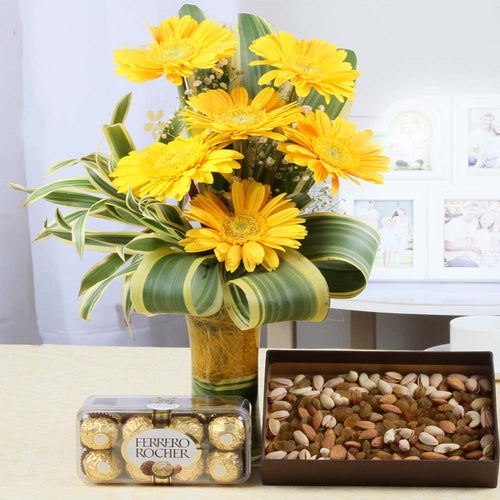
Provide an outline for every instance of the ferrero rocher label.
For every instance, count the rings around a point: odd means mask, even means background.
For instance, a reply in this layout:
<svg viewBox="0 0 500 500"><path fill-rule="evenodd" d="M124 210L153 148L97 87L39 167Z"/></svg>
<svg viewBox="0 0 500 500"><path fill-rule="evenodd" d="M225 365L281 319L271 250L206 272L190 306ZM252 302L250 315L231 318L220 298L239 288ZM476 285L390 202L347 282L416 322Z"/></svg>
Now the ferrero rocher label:
<svg viewBox="0 0 500 500"><path fill-rule="evenodd" d="M121 449L123 458L127 463L137 467L146 475L161 479L168 477L176 470L181 470L187 467L200 458L202 450L198 448L192 438L173 429L155 428L129 436L123 443Z"/></svg>

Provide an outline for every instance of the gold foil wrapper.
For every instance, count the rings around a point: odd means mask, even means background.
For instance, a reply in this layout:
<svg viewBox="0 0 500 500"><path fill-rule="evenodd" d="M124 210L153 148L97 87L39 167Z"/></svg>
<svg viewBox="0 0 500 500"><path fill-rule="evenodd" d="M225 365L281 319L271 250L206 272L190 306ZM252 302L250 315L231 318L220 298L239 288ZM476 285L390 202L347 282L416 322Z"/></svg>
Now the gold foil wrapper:
<svg viewBox="0 0 500 500"><path fill-rule="evenodd" d="M245 441L246 435L246 431L244 422L236 416L221 416L213 419L209 424L208 431L210 442L217 448L221 450L234 450L240 448Z"/></svg>
<svg viewBox="0 0 500 500"><path fill-rule="evenodd" d="M142 416L133 416L126 420L122 427L123 440L125 440L131 436L136 434L142 432L153 429L153 423L151 418L147 416Z"/></svg>
<svg viewBox="0 0 500 500"><path fill-rule="evenodd" d="M139 467L127 463L126 466L126 471L129 477L134 480L138 482L147 483L152 483L153 481L152 476L144 474Z"/></svg>
<svg viewBox="0 0 500 500"><path fill-rule="evenodd" d="M99 450L97 451L90 451L83 457L82 466L83 471L88 478L95 481L111 481L117 478L122 472L122 467L121 462L110 450Z"/></svg>
<svg viewBox="0 0 500 500"><path fill-rule="evenodd" d="M202 422L198 418L189 416L178 416L176 417L172 417L170 423L169 428L187 435L194 439L198 443L202 441L204 437L204 431Z"/></svg>
<svg viewBox="0 0 500 500"><path fill-rule="evenodd" d="M80 438L83 445L94 450L103 450L111 448L116 442L118 438L118 425L112 419L105 417L99 417L95 416L83 420L80 425Z"/></svg>
<svg viewBox="0 0 500 500"><path fill-rule="evenodd" d="M242 475L242 461L238 454L234 452L229 452L213 451L208 455L207 462L207 472L215 481L227 483L237 480Z"/></svg>
<svg viewBox="0 0 500 500"><path fill-rule="evenodd" d="M168 462L162 461L153 463L151 470L155 478L164 479L171 476L174 470L173 465Z"/></svg>
<svg viewBox="0 0 500 500"><path fill-rule="evenodd" d="M200 458L200 459L194 462L188 466L183 468L178 472L175 473L174 478L175 480L191 482L197 480L204 472L205 468L205 464L204 460Z"/></svg>

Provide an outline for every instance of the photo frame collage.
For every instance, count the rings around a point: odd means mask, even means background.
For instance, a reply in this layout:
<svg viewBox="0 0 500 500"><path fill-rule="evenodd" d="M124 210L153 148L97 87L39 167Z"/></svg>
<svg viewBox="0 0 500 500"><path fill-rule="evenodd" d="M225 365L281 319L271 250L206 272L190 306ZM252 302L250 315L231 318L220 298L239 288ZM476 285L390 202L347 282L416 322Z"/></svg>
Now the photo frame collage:
<svg viewBox="0 0 500 500"><path fill-rule="evenodd" d="M385 176L385 185L374 185L362 182L360 186L344 183L342 191L334 198L328 185L319 183L312 188L314 211L333 211L350 214L365 220L379 230L381 239L372 274L373 280L430 281L490 281L500 279L500 95L494 96L426 96L398 101L380 117L350 116L359 129L373 129L375 139L382 144L386 155L390 157L391 170Z"/></svg>

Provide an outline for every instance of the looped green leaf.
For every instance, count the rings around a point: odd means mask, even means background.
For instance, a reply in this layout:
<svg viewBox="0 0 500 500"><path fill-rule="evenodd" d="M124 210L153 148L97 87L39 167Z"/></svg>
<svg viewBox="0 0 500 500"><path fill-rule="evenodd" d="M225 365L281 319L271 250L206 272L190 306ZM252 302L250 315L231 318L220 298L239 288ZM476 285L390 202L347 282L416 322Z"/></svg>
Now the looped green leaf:
<svg viewBox="0 0 500 500"><path fill-rule="evenodd" d="M198 22L201 23L205 18L205 16L203 12L200 8L195 5L189 4L185 4L180 8L178 13L179 17L182 17L186 15L189 15Z"/></svg>
<svg viewBox="0 0 500 500"><path fill-rule="evenodd" d="M279 267L273 271L257 270L227 282L224 287L224 301L225 307L232 320L239 328L244 330L268 323L292 320L301 321L322 321L328 313L330 303L327 283L315 265L295 250L289 250L281 257Z"/></svg>
<svg viewBox="0 0 500 500"><path fill-rule="evenodd" d="M314 263L327 281L331 297L338 298L350 298L359 294L366 286L377 251L380 239L378 231L369 224L355 217L330 213L304 214L308 235L303 241L299 251L312 262Z"/></svg>
<svg viewBox="0 0 500 500"><path fill-rule="evenodd" d="M135 150L134 144L128 132L121 122L113 125L104 125L103 128L104 133L114 157L118 160L128 155L131 151Z"/></svg>
<svg viewBox="0 0 500 500"><path fill-rule="evenodd" d="M111 124L123 123L125 121L130 105L132 97L132 91L121 98L115 106L111 120Z"/></svg>
<svg viewBox="0 0 500 500"><path fill-rule="evenodd" d="M222 307L222 286L219 274L218 264L214 258L209 256L196 256L174 252L167 248L146 254L140 266L131 279L131 296L133 307L137 312L149 315L171 313L201 316L208 316L216 313Z"/></svg>

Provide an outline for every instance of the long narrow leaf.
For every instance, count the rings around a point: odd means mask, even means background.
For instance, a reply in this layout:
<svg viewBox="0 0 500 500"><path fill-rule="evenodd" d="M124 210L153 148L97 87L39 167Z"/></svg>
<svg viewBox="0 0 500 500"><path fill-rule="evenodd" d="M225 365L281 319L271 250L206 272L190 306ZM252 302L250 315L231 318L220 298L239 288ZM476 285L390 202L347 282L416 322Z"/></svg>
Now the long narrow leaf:
<svg viewBox="0 0 500 500"><path fill-rule="evenodd" d="M168 249L163 249L147 254L137 272L133 275L131 283L131 295L134 308L137 312L149 315L164 313L188 314L200 316L208 316L217 312L222 304L222 287L217 263L213 257L202 257L190 255L183 253L175 253Z"/></svg>
<svg viewBox="0 0 500 500"><path fill-rule="evenodd" d="M69 160L64 160L56 163L51 166L47 171L45 175L49 176L60 169L72 166L80 162L80 159L67 159Z"/></svg>
<svg viewBox="0 0 500 500"><path fill-rule="evenodd" d="M67 179L64 179L51 182L36 189L30 194L25 203L25 206L44 198L51 193L61 189L68 188L92 192L96 191L95 187L92 184L87 178L71 178Z"/></svg>
<svg viewBox="0 0 500 500"><path fill-rule="evenodd" d="M172 238L164 237L165 236L160 237L155 234L145 234L138 236L128 243L124 248L125 253L137 253L139 254L151 252L174 245L178 246L178 241Z"/></svg>
<svg viewBox="0 0 500 500"><path fill-rule="evenodd" d="M118 160L127 155L133 150L135 150L134 144L129 134L121 122L113 125L107 125L103 126L104 133L114 157Z"/></svg>
<svg viewBox="0 0 500 500"><path fill-rule="evenodd" d="M80 286L79 295L86 293L89 289L98 283L108 278L123 266L124 261L115 253L111 253L98 262L87 271L82 277ZM126 256L127 260L131 256Z"/></svg>
<svg viewBox="0 0 500 500"><path fill-rule="evenodd" d="M90 182L95 190L111 198L119 200L125 200L125 195L117 192L116 188L108 177L101 172L87 166L85 170L88 176Z"/></svg>
<svg viewBox="0 0 500 500"><path fill-rule="evenodd" d="M111 120L111 124L123 123L125 120L131 103L132 93L130 92L121 98L115 106Z"/></svg>
<svg viewBox="0 0 500 500"><path fill-rule="evenodd" d="M336 298L348 298L356 296L365 288L379 244L379 233L369 224L354 217L329 213L316 213L304 215L308 235L303 241L299 251L315 264L323 275L328 283L330 295Z"/></svg>
<svg viewBox="0 0 500 500"><path fill-rule="evenodd" d="M279 268L271 272L257 270L235 279L230 279L224 286L224 305L231 318L239 328L244 330L268 323L292 320L313 321L322 321L328 313L330 302L327 283L321 273L310 261L295 250L288 250L280 259Z"/></svg>
<svg viewBox="0 0 500 500"><path fill-rule="evenodd" d="M263 88L258 85L258 81L263 74L273 68L267 65L249 66L249 62L260 58L248 49L251 43L256 39L269 34L273 32L271 25L264 19L258 16L249 14L241 13L238 16L236 33L239 39L239 52L235 58L239 69L244 73L240 76L239 85L246 88L251 99Z"/></svg>

